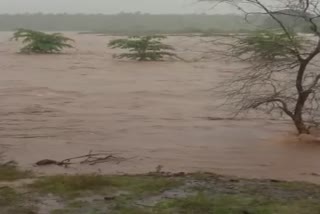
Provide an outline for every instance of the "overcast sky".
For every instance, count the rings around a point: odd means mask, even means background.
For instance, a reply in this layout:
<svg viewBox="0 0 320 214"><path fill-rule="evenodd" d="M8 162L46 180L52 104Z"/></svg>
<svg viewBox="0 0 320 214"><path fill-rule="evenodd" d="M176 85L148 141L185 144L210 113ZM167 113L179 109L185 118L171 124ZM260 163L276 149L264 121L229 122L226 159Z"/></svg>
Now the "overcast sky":
<svg viewBox="0 0 320 214"><path fill-rule="evenodd" d="M110 14L122 12L134 12L139 11L149 13L206 13L210 11L208 3L200 3L195 0L0 0L0 13L23 13L28 12L59 13L63 12L70 13L103 13ZM220 13L226 13L231 12L223 8L219 8L214 11Z"/></svg>

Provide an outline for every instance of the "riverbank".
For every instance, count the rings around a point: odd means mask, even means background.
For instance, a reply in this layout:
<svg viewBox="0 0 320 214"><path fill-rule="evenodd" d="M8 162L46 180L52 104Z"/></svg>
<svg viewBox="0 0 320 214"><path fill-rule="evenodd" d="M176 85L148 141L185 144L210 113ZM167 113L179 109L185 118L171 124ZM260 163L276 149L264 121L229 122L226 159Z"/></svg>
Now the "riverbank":
<svg viewBox="0 0 320 214"><path fill-rule="evenodd" d="M210 173L195 173L191 174L154 172L143 175L108 175L94 174L72 175L61 175L38 177L29 171L22 171L15 166L3 165L0 169L0 206L1 214L103 214L107 213L112 214L192 214L196 213L207 214L307 214L319 214L320 186L314 184L298 182L288 182L276 180L242 179L237 177L223 176Z"/></svg>

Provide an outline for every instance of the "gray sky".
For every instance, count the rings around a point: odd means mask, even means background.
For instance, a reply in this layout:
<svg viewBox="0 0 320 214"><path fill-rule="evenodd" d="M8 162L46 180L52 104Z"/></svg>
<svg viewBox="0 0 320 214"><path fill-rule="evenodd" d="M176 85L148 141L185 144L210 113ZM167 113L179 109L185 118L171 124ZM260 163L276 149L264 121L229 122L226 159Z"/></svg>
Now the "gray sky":
<svg viewBox="0 0 320 214"><path fill-rule="evenodd" d="M105 13L109 14L121 12L134 12L138 11L152 13L204 13L209 12L209 5L206 3L198 3L197 0L0 0L0 13L23 13L28 12L59 13L63 12L70 13ZM223 8L218 8L215 12L222 13L229 13Z"/></svg>

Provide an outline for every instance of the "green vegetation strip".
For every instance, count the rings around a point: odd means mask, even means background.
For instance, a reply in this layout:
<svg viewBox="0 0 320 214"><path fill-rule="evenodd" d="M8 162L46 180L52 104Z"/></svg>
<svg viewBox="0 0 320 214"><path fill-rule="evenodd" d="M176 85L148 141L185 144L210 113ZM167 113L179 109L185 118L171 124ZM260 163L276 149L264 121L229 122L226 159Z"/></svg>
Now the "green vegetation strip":
<svg viewBox="0 0 320 214"><path fill-rule="evenodd" d="M62 214L169 214L295 214L320 214L320 186L314 184L268 180L254 180L233 178L209 174L195 174L183 176L164 176L160 175L113 176L95 175L60 175L36 179L33 183L14 188L6 187L0 187L0 206L1 214L15 214L24 213L35 214L39 213Z"/></svg>
<svg viewBox="0 0 320 214"><path fill-rule="evenodd" d="M20 170L17 166L8 164L0 164L0 182L3 181L11 181L21 179L28 178L32 177L32 172L30 171Z"/></svg>
<svg viewBox="0 0 320 214"><path fill-rule="evenodd" d="M90 191L94 193L112 193L118 190L126 191L133 194L154 194L177 186L182 184L181 179L170 179L162 177L150 176L114 176L92 175L72 175L68 176L64 175L58 175L60 176L47 177L41 178L28 187L39 192L46 193L51 193L55 195L64 197L69 196L80 195L85 192L87 195Z"/></svg>

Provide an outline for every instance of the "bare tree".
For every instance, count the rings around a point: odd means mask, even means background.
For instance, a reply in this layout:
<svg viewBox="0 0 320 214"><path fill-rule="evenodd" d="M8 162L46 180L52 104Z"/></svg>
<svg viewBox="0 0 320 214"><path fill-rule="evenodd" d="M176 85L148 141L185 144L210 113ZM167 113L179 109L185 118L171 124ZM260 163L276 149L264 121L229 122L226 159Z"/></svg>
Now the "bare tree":
<svg viewBox="0 0 320 214"><path fill-rule="evenodd" d="M239 37L230 44L232 57L234 56L250 65L245 71L238 72L232 79L227 82L228 88L225 88L224 93L229 104L233 104L237 108L238 112L246 112L252 110L262 110L268 113L272 113L276 112L290 118L293 122L297 130L301 134L310 134L310 129L320 123L320 70L318 56L320 52L320 32L319 28L320 8L320 0L215 0L219 3L228 3L240 10L245 15L245 19L249 22L252 15L261 15L273 20L278 29L270 29L265 26L263 30L250 35ZM302 24L312 33L308 35L300 34L291 23L297 23ZM284 20L299 20L299 22L292 22L289 24Z"/></svg>

